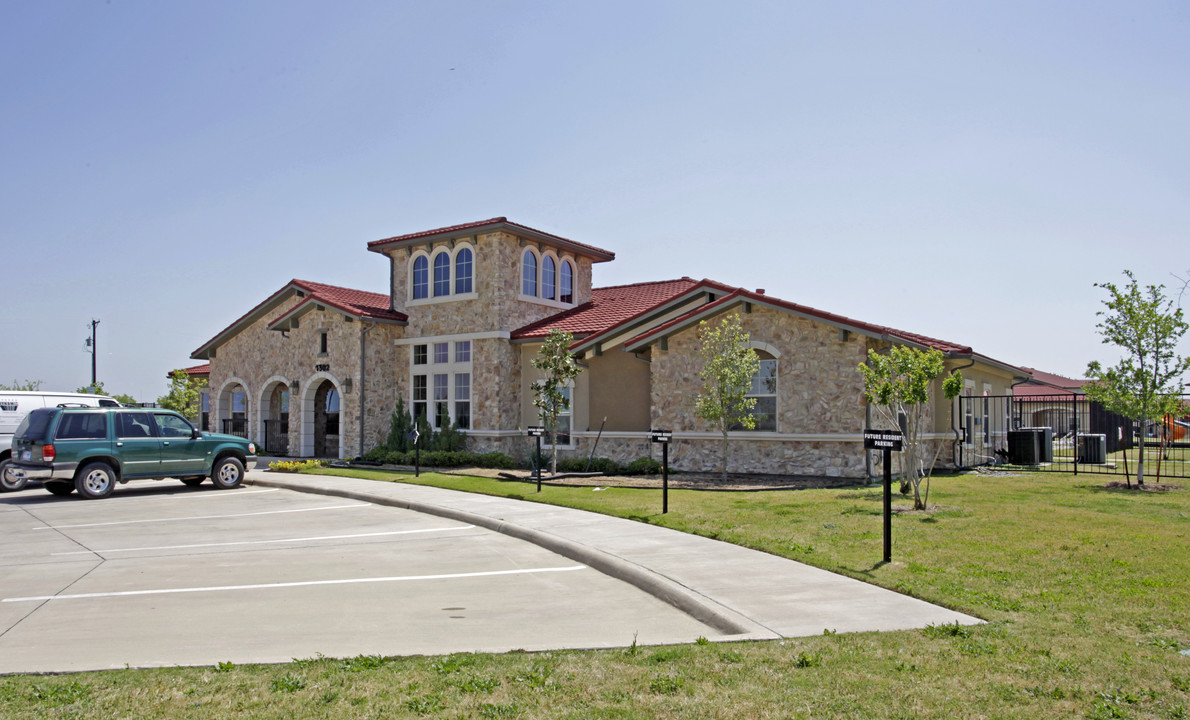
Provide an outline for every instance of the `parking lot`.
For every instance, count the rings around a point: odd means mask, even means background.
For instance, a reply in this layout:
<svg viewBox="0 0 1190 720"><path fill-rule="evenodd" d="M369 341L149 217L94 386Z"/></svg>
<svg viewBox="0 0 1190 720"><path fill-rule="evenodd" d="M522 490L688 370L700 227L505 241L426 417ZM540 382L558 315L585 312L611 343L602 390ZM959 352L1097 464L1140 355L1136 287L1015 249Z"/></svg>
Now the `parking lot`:
<svg viewBox="0 0 1190 720"><path fill-rule="evenodd" d="M208 484L194 490L172 480L124 485L104 501L52 496L39 486L0 496L0 538L6 551L0 559L0 673L69 671L112 668L286 661L317 656L383 655L612 646L640 643L687 642L715 632L665 603L590 568L525 542L457 521L360 501L258 486L218 492Z"/></svg>

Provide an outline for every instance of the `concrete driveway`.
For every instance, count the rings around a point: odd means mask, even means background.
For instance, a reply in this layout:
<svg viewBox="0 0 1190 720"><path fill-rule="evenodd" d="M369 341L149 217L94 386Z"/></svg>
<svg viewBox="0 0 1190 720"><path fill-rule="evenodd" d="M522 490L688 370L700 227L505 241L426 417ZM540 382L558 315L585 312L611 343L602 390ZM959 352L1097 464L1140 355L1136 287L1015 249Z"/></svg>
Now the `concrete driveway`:
<svg viewBox="0 0 1190 720"><path fill-rule="evenodd" d="M38 487L0 496L0 539L6 551L0 561L0 673L54 672L136 667L284 662L318 655L411 654L628 645L636 635L641 643L689 642L716 632L672 606L632 586L534 544L470 524L357 499L345 499L259 486L225 491L164 481L132 483L102 501L55 497Z"/></svg>
<svg viewBox="0 0 1190 720"><path fill-rule="evenodd" d="M65 671L108 668L286 661L317 656L393 655L599 647L734 639L771 639L839 632L898 630L947 623L975 624L977 618L779 557L638 522L534 503L412 485L346 478L251 471L245 487L238 490L190 489L173 482L132 484L100 502L54 497L38 487L0 496L0 540L7 550L0 565L0 673Z"/></svg>

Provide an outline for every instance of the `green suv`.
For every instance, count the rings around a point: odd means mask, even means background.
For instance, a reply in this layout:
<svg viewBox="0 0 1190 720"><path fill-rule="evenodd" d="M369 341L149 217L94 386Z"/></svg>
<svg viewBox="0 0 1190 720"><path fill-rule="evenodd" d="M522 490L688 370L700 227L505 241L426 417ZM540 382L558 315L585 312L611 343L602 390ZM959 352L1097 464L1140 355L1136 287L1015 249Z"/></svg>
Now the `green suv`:
<svg viewBox="0 0 1190 720"><path fill-rule="evenodd" d="M84 498L92 499L110 496L116 484L135 479L177 478L187 485L198 486L209 476L215 488L236 488L243 480L245 468L251 468L256 460L254 443L236 436L200 432L182 416L172 411L146 408L93 408L61 407L32 410L13 434L12 462L7 471L16 480L40 480L50 493L65 496L76 490Z"/></svg>

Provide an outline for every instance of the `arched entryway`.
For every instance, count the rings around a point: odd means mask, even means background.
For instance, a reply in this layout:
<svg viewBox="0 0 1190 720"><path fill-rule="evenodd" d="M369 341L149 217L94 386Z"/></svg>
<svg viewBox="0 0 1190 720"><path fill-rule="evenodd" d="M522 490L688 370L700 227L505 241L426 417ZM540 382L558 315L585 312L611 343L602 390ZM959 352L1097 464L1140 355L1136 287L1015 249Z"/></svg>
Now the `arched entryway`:
<svg viewBox="0 0 1190 720"><path fill-rule="evenodd" d="M237 378L232 378L227 381L220 390L218 397L218 421L215 430L222 433L248 438L249 397L247 389L243 381Z"/></svg>
<svg viewBox="0 0 1190 720"><path fill-rule="evenodd" d="M341 393L338 384L334 378L324 375L318 375L308 381L302 392L301 435L301 455L305 457L329 457L338 458L345 457L341 421Z"/></svg>
<svg viewBox="0 0 1190 720"><path fill-rule="evenodd" d="M267 381L262 391L259 406L261 410L261 425L259 437L262 445L261 452L276 456L289 456L290 383L283 377L275 376Z"/></svg>

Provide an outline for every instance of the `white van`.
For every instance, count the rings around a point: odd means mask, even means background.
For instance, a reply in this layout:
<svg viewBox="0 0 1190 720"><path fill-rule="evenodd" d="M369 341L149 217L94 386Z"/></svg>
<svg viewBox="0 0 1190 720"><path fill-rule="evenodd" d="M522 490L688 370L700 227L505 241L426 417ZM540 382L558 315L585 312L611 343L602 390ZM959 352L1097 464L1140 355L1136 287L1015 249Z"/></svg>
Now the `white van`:
<svg viewBox="0 0 1190 720"><path fill-rule="evenodd" d="M62 405L94 407L119 407L120 403L110 397L90 394L38 391L0 391L0 491L13 491L22 489L26 481L10 478L7 471L11 460L11 445L14 432L28 413L35 409Z"/></svg>

